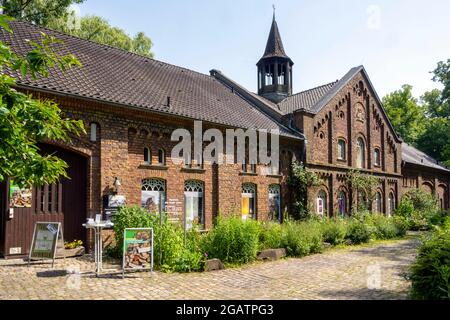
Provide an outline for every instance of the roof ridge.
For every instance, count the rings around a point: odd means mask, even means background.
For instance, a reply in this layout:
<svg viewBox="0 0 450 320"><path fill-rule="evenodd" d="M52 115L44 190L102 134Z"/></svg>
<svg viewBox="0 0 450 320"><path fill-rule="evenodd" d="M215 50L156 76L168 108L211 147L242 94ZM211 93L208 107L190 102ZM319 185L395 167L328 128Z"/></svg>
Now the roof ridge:
<svg viewBox="0 0 450 320"><path fill-rule="evenodd" d="M160 60L142 55L137 53L128 51L124 49L112 46L107 44L96 42L92 40L86 39L73 35L57 30L42 26L38 26L28 22L19 20L14 20L9 23L19 23L33 27L37 29L42 29L57 33L65 36L83 41L91 43L95 45L106 47L126 54L138 57L144 59L153 61L157 63L162 63L170 66L189 71L190 72L198 74L207 78L213 78L209 75L195 70L190 69Z"/></svg>

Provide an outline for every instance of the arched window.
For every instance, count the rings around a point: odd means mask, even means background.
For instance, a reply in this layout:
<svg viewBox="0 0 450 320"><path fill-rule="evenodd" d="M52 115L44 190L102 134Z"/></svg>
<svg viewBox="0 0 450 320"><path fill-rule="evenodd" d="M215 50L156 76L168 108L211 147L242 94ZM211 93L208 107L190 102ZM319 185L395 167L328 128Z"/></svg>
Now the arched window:
<svg viewBox="0 0 450 320"><path fill-rule="evenodd" d="M269 219L273 221L277 220L277 221L281 222L282 219L281 214L281 190L280 185L273 184L275 185L269 185L269 198L268 196L269 204Z"/></svg>
<svg viewBox="0 0 450 320"><path fill-rule="evenodd" d="M151 212L156 212L160 213L165 211L166 193L166 184L164 180L160 179L155 179L146 179L142 180L141 205L144 208Z"/></svg>
<svg viewBox="0 0 450 320"><path fill-rule="evenodd" d="M327 209L327 195L325 191L324 190L320 190L322 191L319 191L316 201L316 213L321 216L322 216L326 215Z"/></svg>
<svg viewBox="0 0 450 320"><path fill-rule="evenodd" d="M192 229L194 225L196 225L203 229L205 228L204 200L204 183L200 181L194 180L189 180L185 182L184 194L185 196L185 227L187 230Z"/></svg>
<svg viewBox="0 0 450 320"><path fill-rule="evenodd" d="M338 196L338 200L339 212L340 216L343 217L346 215L347 215L347 197L345 192L344 191L340 191Z"/></svg>
<svg viewBox="0 0 450 320"><path fill-rule="evenodd" d="M378 167L381 165L380 149L379 148L375 148L374 151L374 165Z"/></svg>
<svg viewBox="0 0 450 320"><path fill-rule="evenodd" d="M339 139L338 142L338 159L341 160L346 160L346 144L345 140L341 139Z"/></svg>
<svg viewBox="0 0 450 320"><path fill-rule="evenodd" d="M363 139L362 138L358 138L357 143L357 157L356 162L357 168L365 168L365 144Z"/></svg>
<svg viewBox="0 0 450 320"><path fill-rule="evenodd" d="M256 185L251 183L246 183L242 185L242 216L243 220L252 219L257 219L256 202Z"/></svg>
<svg viewBox="0 0 450 320"><path fill-rule="evenodd" d="M151 157L151 153L150 148L146 147L144 149L144 163L150 165L152 160Z"/></svg>
<svg viewBox="0 0 450 320"><path fill-rule="evenodd" d="M392 191L389 195L388 204L388 216L392 216L395 210L395 199L394 194Z"/></svg>
<svg viewBox="0 0 450 320"><path fill-rule="evenodd" d="M164 149L159 149L158 152L158 165L160 166L164 166L166 164L165 153Z"/></svg>
<svg viewBox="0 0 450 320"><path fill-rule="evenodd" d="M92 142L96 142L98 138L98 133L97 135L98 129L98 124L96 123L91 123L90 126L90 141Z"/></svg>
<svg viewBox="0 0 450 320"><path fill-rule="evenodd" d="M383 212L382 207L382 194L379 192L377 192L375 198L375 209L377 213L381 213Z"/></svg>

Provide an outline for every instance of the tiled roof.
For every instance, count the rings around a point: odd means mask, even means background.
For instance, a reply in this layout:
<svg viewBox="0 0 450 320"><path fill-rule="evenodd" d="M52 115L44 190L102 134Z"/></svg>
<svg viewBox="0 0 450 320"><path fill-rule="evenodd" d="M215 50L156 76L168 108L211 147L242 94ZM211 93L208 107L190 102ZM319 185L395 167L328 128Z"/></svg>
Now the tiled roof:
<svg viewBox="0 0 450 320"><path fill-rule="evenodd" d="M290 96L279 103L279 107L281 111L285 114L291 113L298 110L303 110L310 111L317 103L317 102L329 92L337 82L337 81L327 84L311 89Z"/></svg>
<svg viewBox="0 0 450 320"><path fill-rule="evenodd" d="M24 54L31 49L25 39L40 40L40 32L44 32L63 41L64 45L59 52L63 54L72 53L79 59L83 66L82 68L73 68L64 73L55 69L51 71L48 78L40 78L36 81L16 75L18 85L43 90L83 97L143 109L240 128L267 129L280 129L281 134L294 138L301 138L297 133L283 126L273 118L262 112L213 77L114 48L21 22L10 23L15 33L11 34L0 30L0 39L9 45L17 54ZM168 97L170 97L170 106L167 105Z"/></svg>
<svg viewBox="0 0 450 320"><path fill-rule="evenodd" d="M408 163L414 164L439 170L445 171L450 173L450 168L446 166L430 156L415 148L403 142L402 147L402 160Z"/></svg>
<svg viewBox="0 0 450 320"><path fill-rule="evenodd" d="M281 57L289 59L289 58L285 52L284 48L278 27L277 23L274 16L272 23L271 28L267 42L265 51L263 57L260 59L263 59L273 57Z"/></svg>

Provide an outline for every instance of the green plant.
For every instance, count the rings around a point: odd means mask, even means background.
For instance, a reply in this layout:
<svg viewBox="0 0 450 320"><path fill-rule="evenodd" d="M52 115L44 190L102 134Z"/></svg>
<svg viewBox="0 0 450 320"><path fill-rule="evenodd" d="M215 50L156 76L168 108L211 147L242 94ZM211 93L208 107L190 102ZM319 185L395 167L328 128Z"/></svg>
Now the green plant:
<svg viewBox="0 0 450 320"><path fill-rule="evenodd" d="M212 258L219 258L223 263L240 264L246 263L256 259L257 254L259 247L259 237L261 230L259 223L252 220L243 221L240 217L232 217L226 218L218 217L215 228L206 236L204 245L203 247L205 252Z"/></svg>
<svg viewBox="0 0 450 320"><path fill-rule="evenodd" d="M283 225L277 223L271 222L262 224L260 236L260 245L261 249L276 249L282 247L282 239Z"/></svg>
<svg viewBox="0 0 450 320"><path fill-rule="evenodd" d="M65 242L65 249L73 249L83 246L83 242L80 240L75 240L72 242Z"/></svg>
<svg viewBox="0 0 450 320"><path fill-rule="evenodd" d="M411 277L412 283L411 296L416 299L436 300L441 299L450 300L450 220L441 228L437 228L432 235L428 239L424 239L422 246L418 249L418 255L416 261L411 268Z"/></svg>
<svg viewBox="0 0 450 320"><path fill-rule="evenodd" d="M335 246L341 244L345 241L345 237L347 232L347 226L346 221L342 219L334 220L328 219L323 221L322 226L323 240L328 243Z"/></svg>
<svg viewBox="0 0 450 320"><path fill-rule="evenodd" d="M288 256L301 257L309 254L322 252L323 246L323 240L320 225L318 222L301 221L303 222L289 222L283 225L283 229L282 246L286 249Z"/></svg>
<svg viewBox="0 0 450 320"><path fill-rule="evenodd" d="M346 239L350 240L352 244L357 244L366 243L370 241L371 235L371 230L369 226L365 223L357 219L351 219L348 225L347 233L346 235Z"/></svg>

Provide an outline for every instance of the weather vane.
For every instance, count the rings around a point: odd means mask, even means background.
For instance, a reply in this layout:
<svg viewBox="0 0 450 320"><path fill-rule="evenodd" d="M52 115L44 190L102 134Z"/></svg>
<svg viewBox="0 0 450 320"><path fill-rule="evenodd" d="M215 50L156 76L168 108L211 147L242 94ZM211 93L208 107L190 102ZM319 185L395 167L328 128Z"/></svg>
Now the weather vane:
<svg viewBox="0 0 450 320"><path fill-rule="evenodd" d="M275 18L275 16L276 8L274 3L272 6L273 8L273 14Z"/></svg>

